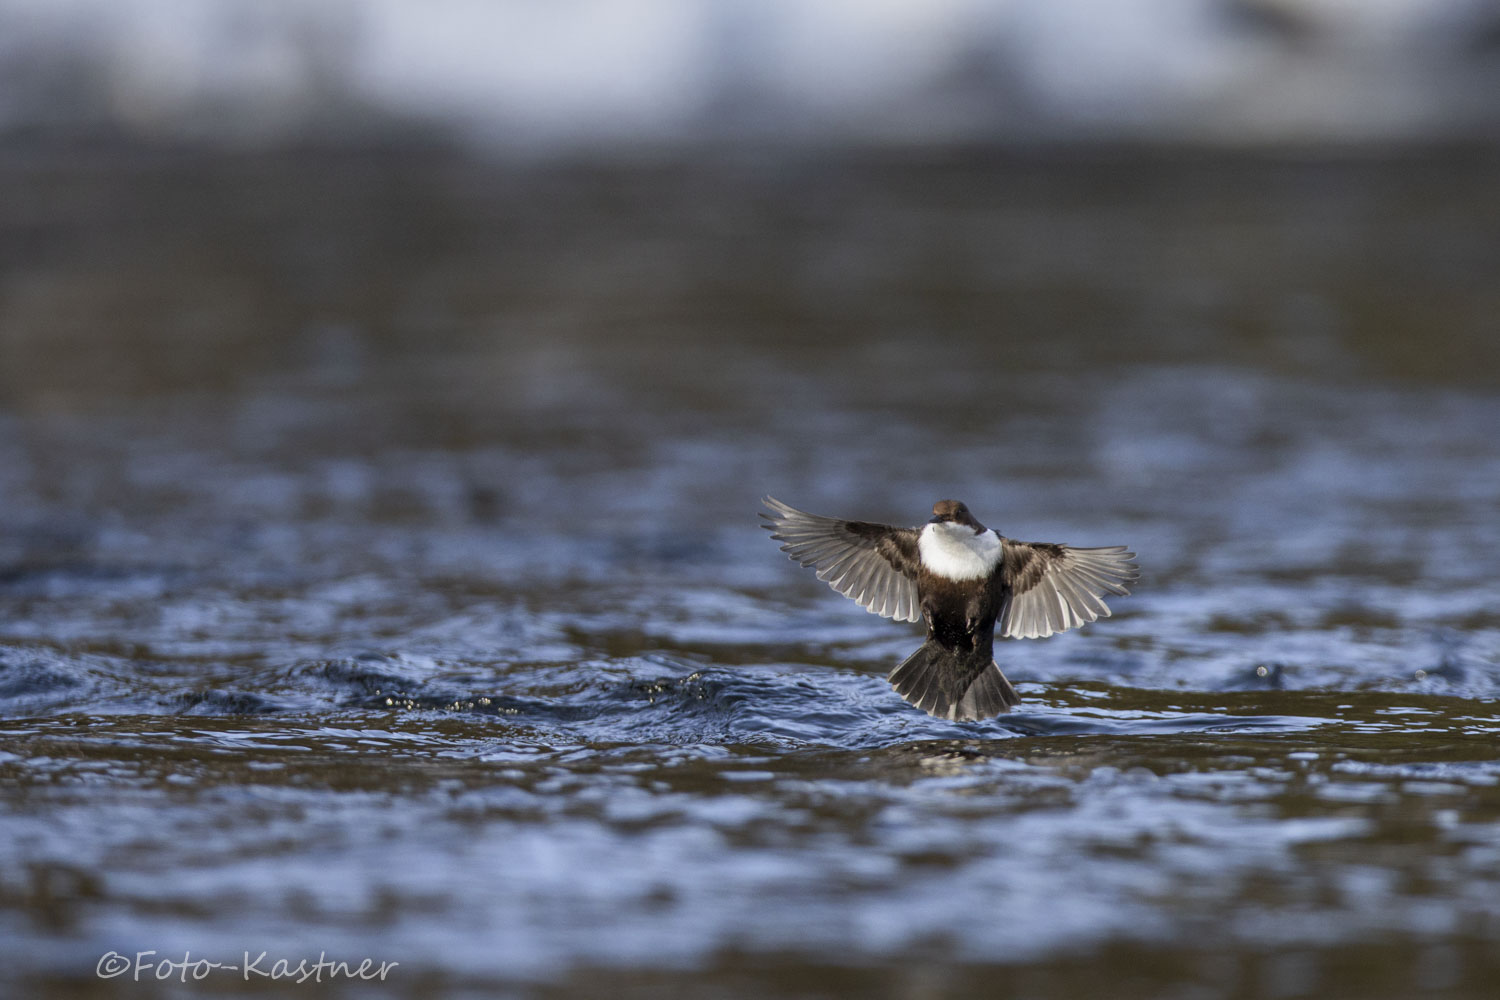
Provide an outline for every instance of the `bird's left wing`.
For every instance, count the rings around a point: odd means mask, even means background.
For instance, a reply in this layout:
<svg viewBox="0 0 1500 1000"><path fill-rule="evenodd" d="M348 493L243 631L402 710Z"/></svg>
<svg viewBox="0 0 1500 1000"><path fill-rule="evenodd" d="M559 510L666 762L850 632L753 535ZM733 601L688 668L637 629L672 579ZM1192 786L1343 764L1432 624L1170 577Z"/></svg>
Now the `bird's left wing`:
<svg viewBox="0 0 1500 1000"><path fill-rule="evenodd" d="M1130 592L1126 585L1140 576L1133 554L1124 547L1078 548L1055 544L1018 542L1004 537L1002 541L1003 575L1010 594L1000 616L999 633L1011 638L1041 638L1111 615L1103 595L1127 596Z"/></svg>
<svg viewBox="0 0 1500 1000"><path fill-rule="evenodd" d="M762 501L773 513L761 513L772 538L782 542L781 549L801 565L813 568L818 578L873 613L900 621L917 621L922 619L915 578L919 562L917 530L874 523L844 520L805 513L767 496Z"/></svg>

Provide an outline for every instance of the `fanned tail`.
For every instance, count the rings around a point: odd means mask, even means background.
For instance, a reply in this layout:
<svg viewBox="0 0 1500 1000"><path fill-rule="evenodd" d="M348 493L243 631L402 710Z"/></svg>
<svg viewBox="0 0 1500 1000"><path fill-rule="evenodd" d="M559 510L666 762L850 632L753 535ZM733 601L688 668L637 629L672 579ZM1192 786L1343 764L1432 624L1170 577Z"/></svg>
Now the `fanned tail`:
<svg viewBox="0 0 1500 1000"><path fill-rule="evenodd" d="M906 701L936 717L959 721L972 721L990 718L1006 712L1022 700L989 655L956 652L929 640L889 674L888 682Z"/></svg>

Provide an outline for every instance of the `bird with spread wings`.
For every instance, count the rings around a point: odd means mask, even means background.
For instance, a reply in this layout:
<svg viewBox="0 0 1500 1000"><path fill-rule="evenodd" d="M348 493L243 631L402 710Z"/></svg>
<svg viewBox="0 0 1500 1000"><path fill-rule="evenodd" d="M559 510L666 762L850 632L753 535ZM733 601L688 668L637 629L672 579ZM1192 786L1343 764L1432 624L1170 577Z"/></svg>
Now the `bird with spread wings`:
<svg viewBox="0 0 1500 1000"><path fill-rule="evenodd" d="M932 519L921 527L902 527L809 514L766 496L765 525L791 558L870 612L899 621L925 621L927 642L890 673L888 681L905 700L937 717L960 721L986 719L1007 711L1021 699L993 659L993 637L1043 638L1111 615L1104 596L1126 596L1140 572L1126 546L1086 548L1011 540L980 524L961 501L943 500L934 505Z"/></svg>

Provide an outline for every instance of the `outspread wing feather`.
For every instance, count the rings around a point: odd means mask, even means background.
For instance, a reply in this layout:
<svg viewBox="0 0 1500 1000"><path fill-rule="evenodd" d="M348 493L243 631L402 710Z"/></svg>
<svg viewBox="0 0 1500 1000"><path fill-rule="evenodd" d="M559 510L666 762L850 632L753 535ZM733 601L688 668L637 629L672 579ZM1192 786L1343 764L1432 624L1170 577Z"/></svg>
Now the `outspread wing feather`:
<svg viewBox="0 0 1500 1000"><path fill-rule="evenodd" d="M1123 546L1092 548L1073 548L1065 545L1020 542L1002 539L1004 581L1011 593L1000 616L1000 634L1015 638L1041 638L1111 615L1104 595L1128 596L1126 584L1139 578L1139 568L1133 561L1135 554Z"/></svg>
<svg viewBox="0 0 1500 1000"><path fill-rule="evenodd" d="M917 621L921 619L915 576L919 562L918 533L915 529L825 517L798 510L767 496L762 501L772 512L760 514L768 522L763 525L794 561L814 569L818 578L873 613L900 621Z"/></svg>

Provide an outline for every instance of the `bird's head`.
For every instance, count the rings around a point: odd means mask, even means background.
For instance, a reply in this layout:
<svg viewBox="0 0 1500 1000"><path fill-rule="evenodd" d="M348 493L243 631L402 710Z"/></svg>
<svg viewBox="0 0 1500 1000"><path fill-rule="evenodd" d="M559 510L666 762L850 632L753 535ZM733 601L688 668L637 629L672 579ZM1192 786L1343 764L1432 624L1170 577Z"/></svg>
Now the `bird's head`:
<svg viewBox="0 0 1500 1000"><path fill-rule="evenodd" d="M974 518L964 503L958 500L944 499L934 504L932 517L930 523L962 525L972 528L976 534L985 530L984 526Z"/></svg>

